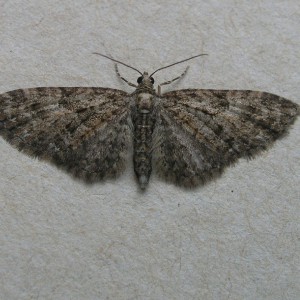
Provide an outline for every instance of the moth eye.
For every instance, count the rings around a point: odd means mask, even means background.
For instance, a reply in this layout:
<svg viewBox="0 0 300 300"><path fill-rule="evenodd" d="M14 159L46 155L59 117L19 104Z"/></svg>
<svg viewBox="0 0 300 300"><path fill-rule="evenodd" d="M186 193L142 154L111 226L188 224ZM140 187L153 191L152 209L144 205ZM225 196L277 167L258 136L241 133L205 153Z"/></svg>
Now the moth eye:
<svg viewBox="0 0 300 300"><path fill-rule="evenodd" d="M141 78L140 76L137 80L137 83L141 83L143 79L142 75Z"/></svg>
<svg viewBox="0 0 300 300"><path fill-rule="evenodd" d="M154 78L151 77L150 79L152 84L154 84Z"/></svg>

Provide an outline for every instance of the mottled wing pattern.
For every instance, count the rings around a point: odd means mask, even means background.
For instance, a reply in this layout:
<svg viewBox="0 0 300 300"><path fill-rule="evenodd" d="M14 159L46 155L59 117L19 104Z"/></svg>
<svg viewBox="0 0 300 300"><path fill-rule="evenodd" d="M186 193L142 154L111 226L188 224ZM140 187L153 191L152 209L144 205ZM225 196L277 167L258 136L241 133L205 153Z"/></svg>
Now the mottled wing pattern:
<svg viewBox="0 0 300 300"><path fill-rule="evenodd" d="M117 176L124 168L126 151L130 140L130 131L128 126L129 106L129 99L128 94L122 91L108 88L78 87L69 87L65 88L55 87L20 89L5 93L0 95L0 134L8 141L22 151L30 155L47 160L70 172L75 176L90 182Z"/></svg>
<svg viewBox="0 0 300 300"><path fill-rule="evenodd" d="M283 135L299 113L299 109L297 105L286 99L266 92L227 90L210 90L189 89L169 92L163 95L160 99L161 103L160 114L155 135L159 145L154 148L154 165L157 173L168 181L184 186L191 187L205 182L221 174L224 168L233 163L240 157L250 158L271 145L273 141Z"/></svg>

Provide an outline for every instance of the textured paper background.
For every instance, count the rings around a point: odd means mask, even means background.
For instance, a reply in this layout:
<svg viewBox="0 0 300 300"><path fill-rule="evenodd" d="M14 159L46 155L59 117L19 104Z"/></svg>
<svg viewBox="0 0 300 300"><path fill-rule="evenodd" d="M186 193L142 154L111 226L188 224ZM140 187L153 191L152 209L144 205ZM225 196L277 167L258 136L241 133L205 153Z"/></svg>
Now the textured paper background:
<svg viewBox="0 0 300 300"><path fill-rule="evenodd" d="M241 160L236 166L228 169L222 178L196 190L186 191L164 183L153 176L146 194L141 195L138 190L131 167L116 181L88 186L73 179L53 166L23 155L0 138L0 216L1 224L0 247L0 299L299 299L299 200L300 124L298 120L288 137L277 142L271 150L252 161ZM142 70L151 70L204 51L210 55L190 62L191 67L185 79L167 89L194 88L246 89L269 91L299 103L300 35L300 0L277 1L212 1L75 1L14 0L0 2L0 92L21 88L41 86L98 86L132 90L117 79L112 62L90 54L95 51L107 53ZM156 74L156 83L173 78L185 69L183 64ZM138 76L134 71L121 67L122 74L132 81Z"/></svg>

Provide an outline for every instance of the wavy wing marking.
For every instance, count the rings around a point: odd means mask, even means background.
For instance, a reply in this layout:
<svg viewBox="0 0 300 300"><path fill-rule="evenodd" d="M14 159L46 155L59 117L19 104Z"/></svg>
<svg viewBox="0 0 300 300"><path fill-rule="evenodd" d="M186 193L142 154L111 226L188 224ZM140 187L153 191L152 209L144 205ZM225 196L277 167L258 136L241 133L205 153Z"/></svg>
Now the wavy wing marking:
<svg viewBox="0 0 300 300"><path fill-rule="evenodd" d="M154 163L157 173L162 177L179 185L190 187L201 184L221 174L225 167L233 163L242 157L250 158L261 151L266 149L278 138L285 134L299 113L299 106L286 99L269 93L243 90L194 90L188 89L170 92L165 94L160 98L161 102L160 119L157 126L156 137L160 145L154 148L155 156Z"/></svg>
<svg viewBox="0 0 300 300"><path fill-rule="evenodd" d="M75 176L90 182L117 176L125 167L125 157L130 139L130 131L128 126L129 106L129 99L128 94L122 91L108 88L78 87L47 87L43 88L20 89L5 93L0 95L0 134L9 142L20 150L32 156L38 157L52 162L58 166L70 172Z"/></svg>

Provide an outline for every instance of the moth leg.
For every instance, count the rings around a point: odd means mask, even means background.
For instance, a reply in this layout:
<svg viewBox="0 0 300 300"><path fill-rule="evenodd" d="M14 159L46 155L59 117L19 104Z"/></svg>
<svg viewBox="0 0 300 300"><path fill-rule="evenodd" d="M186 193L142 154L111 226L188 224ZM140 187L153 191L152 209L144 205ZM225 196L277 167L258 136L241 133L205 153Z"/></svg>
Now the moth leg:
<svg viewBox="0 0 300 300"><path fill-rule="evenodd" d="M171 80L165 82L158 85L158 94L160 97L161 93L161 87L162 85L166 85L171 83L177 80L182 78L187 72L189 68L189 66L187 66L187 67L183 73L179 76Z"/></svg>
<svg viewBox="0 0 300 300"><path fill-rule="evenodd" d="M137 85L134 84L130 82L120 75L118 68L118 66L119 65L115 64L115 70L118 77L125 82L130 86L137 88Z"/></svg>

